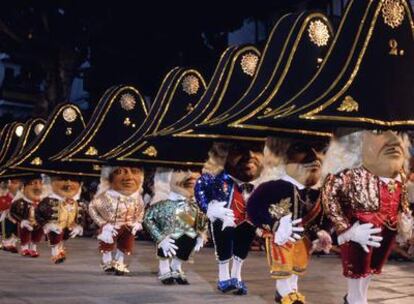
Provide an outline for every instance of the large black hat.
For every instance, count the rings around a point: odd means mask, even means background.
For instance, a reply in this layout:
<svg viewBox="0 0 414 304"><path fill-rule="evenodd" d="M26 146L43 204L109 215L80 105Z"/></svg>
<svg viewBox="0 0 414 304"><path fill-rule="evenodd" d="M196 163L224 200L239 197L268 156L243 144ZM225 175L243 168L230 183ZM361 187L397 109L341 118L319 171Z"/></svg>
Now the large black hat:
<svg viewBox="0 0 414 304"><path fill-rule="evenodd" d="M198 106L201 97L204 93L206 88L206 84L204 79L198 71L192 69L174 68L167 75L164 79L162 84L152 105L148 116L142 124L138 127L136 132L128 139L124 141L121 145L115 147L108 153L101 155L101 157L113 163L122 150L128 153L137 149L143 141L146 135L155 133L171 125L175 122L190 114Z"/></svg>
<svg viewBox="0 0 414 304"><path fill-rule="evenodd" d="M319 128L294 126L288 123L270 131L267 125L261 126L257 118L261 113L271 111L273 107L277 107L300 91L313 77L323 62L330 44L333 40L333 30L326 16L318 12L302 12L304 13L286 15L277 22L268 40L258 67L258 71L248 89L240 99L236 101L232 107L222 114L202 123L190 131L184 132L174 136L193 137L202 137L208 139L244 140L255 141L264 140L267 135L282 136L330 137L331 133L327 130Z"/></svg>
<svg viewBox="0 0 414 304"><path fill-rule="evenodd" d="M43 129L40 133L17 157L13 159L13 163L8 165L8 169L29 172L77 176L99 176L99 168L95 168L93 164L84 162L70 162L52 161L51 157L56 154L71 143L82 132L85 127L85 123L81 112L77 106L72 104L63 104L56 107L49 117Z"/></svg>
<svg viewBox="0 0 414 304"><path fill-rule="evenodd" d="M409 2L405 0L349 0L335 38L330 48L326 59L313 79L295 96L278 108L264 115L263 124L273 125L280 125L288 121L296 126L320 125L334 127L407 129L414 127L414 28L411 7Z"/></svg>
<svg viewBox="0 0 414 304"><path fill-rule="evenodd" d="M212 115L218 115L228 109L233 105L234 101L239 99L249 85L254 75L258 61L261 53L253 46L243 46L241 47L230 47L225 50L221 56L214 73L204 94L191 112L174 123L147 136L144 143L141 143L132 149L122 152L118 158L120 160L142 163L148 165L175 167L202 166L207 155L210 145L208 141L200 140L196 138L184 138L172 137L171 135L185 130L189 130L197 124L209 119Z"/></svg>
<svg viewBox="0 0 414 304"><path fill-rule="evenodd" d="M14 163L15 159L21 155L28 144L32 142L42 130L45 124L44 120L40 118L34 118L36 119L31 119L25 123L24 127L15 129L16 136L19 138L15 146L9 148L13 151L8 158L8 161L3 164L0 168L0 179L28 176L33 175L29 172L17 171L9 168L10 165Z"/></svg>
<svg viewBox="0 0 414 304"><path fill-rule="evenodd" d="M106 153L116 146L120 144L134 133L141 125L148 114L147 106L144 99L136 88L129 86L114 86L106 91L96 106L94 111L85 129L75 137L71 144L50 159L57 160L64 160L92 162L99 162L98 156Z"/></svg>

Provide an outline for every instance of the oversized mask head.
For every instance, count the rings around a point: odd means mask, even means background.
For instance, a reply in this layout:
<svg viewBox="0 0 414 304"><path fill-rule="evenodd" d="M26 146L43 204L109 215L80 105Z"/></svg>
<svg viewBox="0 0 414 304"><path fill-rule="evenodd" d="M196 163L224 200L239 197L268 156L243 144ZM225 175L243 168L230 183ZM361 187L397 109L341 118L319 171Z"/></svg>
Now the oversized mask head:
<svg viewBox="0 0 414 304"><path fill-rule="evenodd" d="M74 199L77 194L79 194L81 187L81 181L74 177L56 176L52 176L51 179L51 183L52 191L57 195L63 198L68 199Z"/></svg>
<svg viewBox="0 0 414 304"><path fill-rule="evenodd" d="M286 173L300 183L307 187L311 187L317 184L321 177L321 169L324 156L328 143L325 142L298 140L292 142L287 149L285 157Z"/></svg>
<svg viewBox="0 0 414 304"><path fill-rule="evenodd" d="M389 177L391 178L396 177L403 168L406 157L407 150L405 147L404 135L402 133L388 130L383 131L379 130L369 131L368 130L363 132L362 155L362 163L364 167L377 176Z"/></svg>
<svg viewBox="0 0 414 304"><path fill-rule="evenodd" d="M249 182L258 178L263 168L263 153L264 143L238 143L230 146L225 166L225 170L232 176L243 182Z"/></svg>
<svg viewBox="0 0 414 304"><path fill-rule="evenodd" d="M8 182L8 191L14 195L16 194L18 190L22 187L22 181L19 179L10 179Z"/></svg>
<svg viewBox="0 0 414 304"><path fill-rule="evenodd" d="M24 183L23 192L24 196L30 200L32 201L36 201L37 202L41 200L41 198L43 190L43 183L41 178L37 178L35 179L31 179Z"/></svg>
<svg viewBox="0 0 414 304"><path fill-rule="evenodd" d="M128 196L140 190L143 182L144 176L144 172L142 168L138 167L117 167L109 176L110 187L114 190L124 195Z"/></svg>
<svg viewBox="0 0 414 304"><path fill-rule="evenodd" d="M187 198L192 198L194 195L194 188L197 180L200 176L200 172L193 171L187 170L189 171L174 171L171 176L170 185L171 192L172 191L182 195Z"/></svg>

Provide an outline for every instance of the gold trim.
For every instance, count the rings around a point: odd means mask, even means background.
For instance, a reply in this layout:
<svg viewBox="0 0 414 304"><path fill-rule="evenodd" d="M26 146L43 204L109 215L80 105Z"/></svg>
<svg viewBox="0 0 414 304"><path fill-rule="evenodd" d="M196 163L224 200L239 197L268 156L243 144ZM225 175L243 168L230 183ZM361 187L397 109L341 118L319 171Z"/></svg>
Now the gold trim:
<svg viewBox="0 0 414 304"><path fill-rule="evenodd" d="M91 156L95 156L98 155L98 151L95 147L91 146L90 146L85 153L85 155Z"/></svg>
<svg viewBox="0 0 414 304"><path fill-rule="evenodd" d="M384 23L390 27L394 29L398 27L402 24L404 20L405 14L404 6L402 5L400 0L382 0L383 5L381 10Z"/></svg>
<svg viewBox="0 0 414 304"><path fill-rule="evenodd" d="M74 141L75 145L70 145L68 149L64 149L64 150L55 155L50 158L52 160L63 160L71 158L78 153L89 144L96 134L100 128L103 122L106 117L108 112L113 104L119 97L124 91L130 90L134 92L138 97L142 107L141 108L146 116L148 115L148 111L144 99L139 91L135 88L131 86L119 86L112 88L108 89L103 95L99 101L97 106L94 112L99 111L99 118L93 121L89 120L88 127L81 133L86 132L84 136L77 141L77 140ZM108 98L108 96L111 96L111 99L105 103L105 107L102 107L103 100Z"/></svg>
<svg viewBox="0 0 414 304"><path fill-rule="evenodd" d="M43 163L42 159L39 157L35 157L30 163L33 165L37 166L41 166Z"/></svg>
<svg viewBox="0 0 414 304"><path fill-rule="evenodd" d="M338 92L331 98L327 102L308 112L299 116L301 119L312 120L328 120L339 121L362 122L370 124L376 124L376 125L389 127L407 125L414 125L414 120L392 121L387 121L375 119L367 117L351 117L341 116L319 115L315 115L321 112L334 103L349 89L358 73L361 63L369 44L375 28L382 5L378 5L375 12L373 19L372 19L368 33L358 57L358 59L353 69L351 76L339 92ZM414 26L411 13L408 14L408 16L412 31L413 39L414 37L414 32L413 30ZM345 66L344 71L348 67L350 59L355 50L353 49ZM353 46L359 41L360 32L359 32ZM407 12L411 11L404 1L404 6ZM334 84L336 85L342 77L342 72ZM312 105L321 99L326 95L323 95L314 101ZM365 16L364 20L361 24L365 23ZM329 89L332 90L333 86ZM366 17L367 11L365 15Z"/></svg>
<svg viewBox="0 0 414 304"><path fill-rule="evenodd" d="M359 109L359 105L357 101L355 101L353 97L348 95L345 98L337 109L338 111L345 112L351 112L356 111L356 113Z"/></svg>
<svg viewBox="0 0 414 304"><path fill-rule="evenodd" d="M327 45L330 38L330 33L327 25L320 20L314 20L316 21L311 21L308 28L308 34L310 41L319 47L325 46Z"/></svg>
<svg viewBox="0 0 414 304"><path fill-rule="evenodd" d="M158 153L157 149L152 145L148 147L141 153L144 155L146 155L150 157L157 157Z"/></svg>
<svg viewBox="0 0 414 304"><path fill-rule="evenodd" d="M56 170L52 170L40 168L28 167L21 166L17 166L13 169L21 170L25 170L30 171L43 173L48 174L67 175L81 176L94 177L99 177L100 175L101 174L97 174L78 172L64 171Z"/></svg>

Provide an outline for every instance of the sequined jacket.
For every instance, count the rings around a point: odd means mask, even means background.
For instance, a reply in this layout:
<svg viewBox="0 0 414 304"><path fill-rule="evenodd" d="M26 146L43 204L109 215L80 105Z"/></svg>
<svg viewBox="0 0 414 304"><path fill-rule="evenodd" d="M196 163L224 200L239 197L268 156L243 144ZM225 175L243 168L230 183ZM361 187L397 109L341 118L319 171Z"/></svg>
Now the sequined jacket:
<svg viewBox="0 0 414 304"><path fill-rule="evenodd" d="M161 201L149 207L145 214L143 224L156 242L160 242L166 237L170 235L174 240L184 235L194 238L206 231L208 221L206 216L200 210L194 201L183 199L174 200L170 199Z"/></svg>
<svg viewBox="0 0 414 304"><path fill-rule="evenodd" d="M81 224L86 213L86 205L82 202L78 200L72 201L70 203L54 198L50 197L46 197L41 201L36 209L35 214L35 218L38 224L42 226L48 223L53 223L58 225L62 229L66 228L70 229L77 225L81 225Z"/></svg>
<svg viewBox="0 0 414 304"><path fill-rule="evenodd" d="M250 219L255 226L273 234L278 228L280 219L284 216L292 213L292 220L302 218L302 224L305 228L305 233L311 240L316 239L316 233L322 229L327 229L327 223L324 219L321 204L319 198L320 191L313 189L304 189L300 190L293 184L287 181L281 179L263 183L257 187L250 197L247 203L247 211Z"/></svg>
<svg viewBox="0 0 414 304"><path fill-rule="evenodd" d="M111 192L107 191L92 200L89 206L89 214L96 224L101 227L107 223L113 224L118 227L125 225L130 226L138 222L142 223L144 212L144 203L140 197L135 198L118 195L111 195Z"/></svg>
<svg viewBox="0 0 414 304"><path fill-rule="evenodd" d="M374 175L364 168L359 166L359 168L347 169L335 175L329 175L326 179L322 191L322 203L328 218L332 221L335 226L337 234L339 234L346 230L353 224L349 215L350 211L367 212L374 212L379 210L380 206L380 178ZM408 198L405 190L404 192L405 185L403 183L403 189L401 199L400 208L406 212L409 210Z"/></svg>
<svg viewBox="0 0 414 304"><path fill-rule="evenodd" d="M208 205L212 200L223 201L228 202L227 208L230 204L232 190L234 185L234 181L229 175L223 172L216 176L209 174L204 174L197 180L195 188L195 197L199 207L202 211L206 213Z"/></svg>
<svg viewBox="0 0 414 304"><path fill-rule="evenodd" d="M10 210L10 217L15 220L15 221L20 222L24 220L28 220L32 226L36 226L38 225L35 218L35 211L37 207L33 202L25 200L24 198L20 198L12 203Z"/></svg>

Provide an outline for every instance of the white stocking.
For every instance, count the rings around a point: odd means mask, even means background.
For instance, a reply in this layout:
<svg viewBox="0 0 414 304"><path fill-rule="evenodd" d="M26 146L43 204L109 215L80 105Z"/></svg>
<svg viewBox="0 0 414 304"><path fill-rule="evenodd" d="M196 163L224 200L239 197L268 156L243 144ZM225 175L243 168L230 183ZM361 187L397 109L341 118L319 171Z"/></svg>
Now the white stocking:
<svg viewBox="0 0 414 304"><path fill-rule="evenodd" d="M231 278L235 278L240 281L242 280L241 275L241 271L244 260L241 259L237 257L234 257L231 271Z"/></svg>
<svg viewBox="0 0 414 304"><path fill-rule="evenodd" d="M290 293L294 291L293 290L290 284L290 278L286 278L288 279L280 279L276 280L276 289L280 295L280 296L284 297Z"/></svg>
<svg viewBox="0 0 414 304"><path fill-rule="evenodd" d="M169 259L160 259L159 262L159 273L161 276L165 274L170 272L170 266Z"/></svg>
<svg viewBox="0 0 414 304"><path fill-rule="evenodd" d="M120 263L124 264L124 253L118 249L117 250L115 257L115 260Z"/></svg>
<svg viewBox="0 0 414 304"><path fill-rule="evenodd" d="M362 289L362 284L364 279L360 278L361 279L347 279L348 285L348 290L347 299L349 303L350 304L367 304L365 296L364 298L364 293Z"/></svg>
<svg viewBox="0 0 414 304"><path fill-rule="evenodd" d="M108 251L110 252L103 252L102 256L102 260L103 264L107 264L111 262L112 260L112 252Z"/></svg>
<svg viewBox="0 0 414 304"><path fill-rule="evenodd" d="M293 274L289 279L290 285L293 291L298 291L298 275Z"/></svg>
<svg viewBox="0 0 414 304"><path fill-rule="evenodd" d="M30 249L34 251L37 251L37 245L34 243L30 243Z"/></svg>
<svg viewBox="0 0 414 304"><path fill-rule="evenodd" d="M368 300L368 292L369 286L372 276L368 276L368 277L362 279L361 283L361 287L362 293L364 297L365 301L365 303L368 303L367 298Z"/></svg>
<svg viewBox="0 0 414 304"><path fill-rule="evenodd" d="M229 280L230 279L229 268L229 261L225 261L227 262L219 262L218 267L219 265L219 281Z"/></svg>
<svg viewBox="0 0 414 304"><path fill-rule="evenodd" d="M28 250L29 248L29 244L25 244L27 245L21 245L21 251Z"/></svg>
<svg viewBox="0 0 414 304"><path fill-rule="evenodd" d="M53 257L58 255L59 251L59 244L56 245L52 246L51 247L51 254Z"/></svg>
<svg viewBox="0 0 414 304"><path fill-rule="evenodd" d="M172 260L171 265L171 269L176 272L182 272L182 261L175 257L173 257Z"/></svg>

